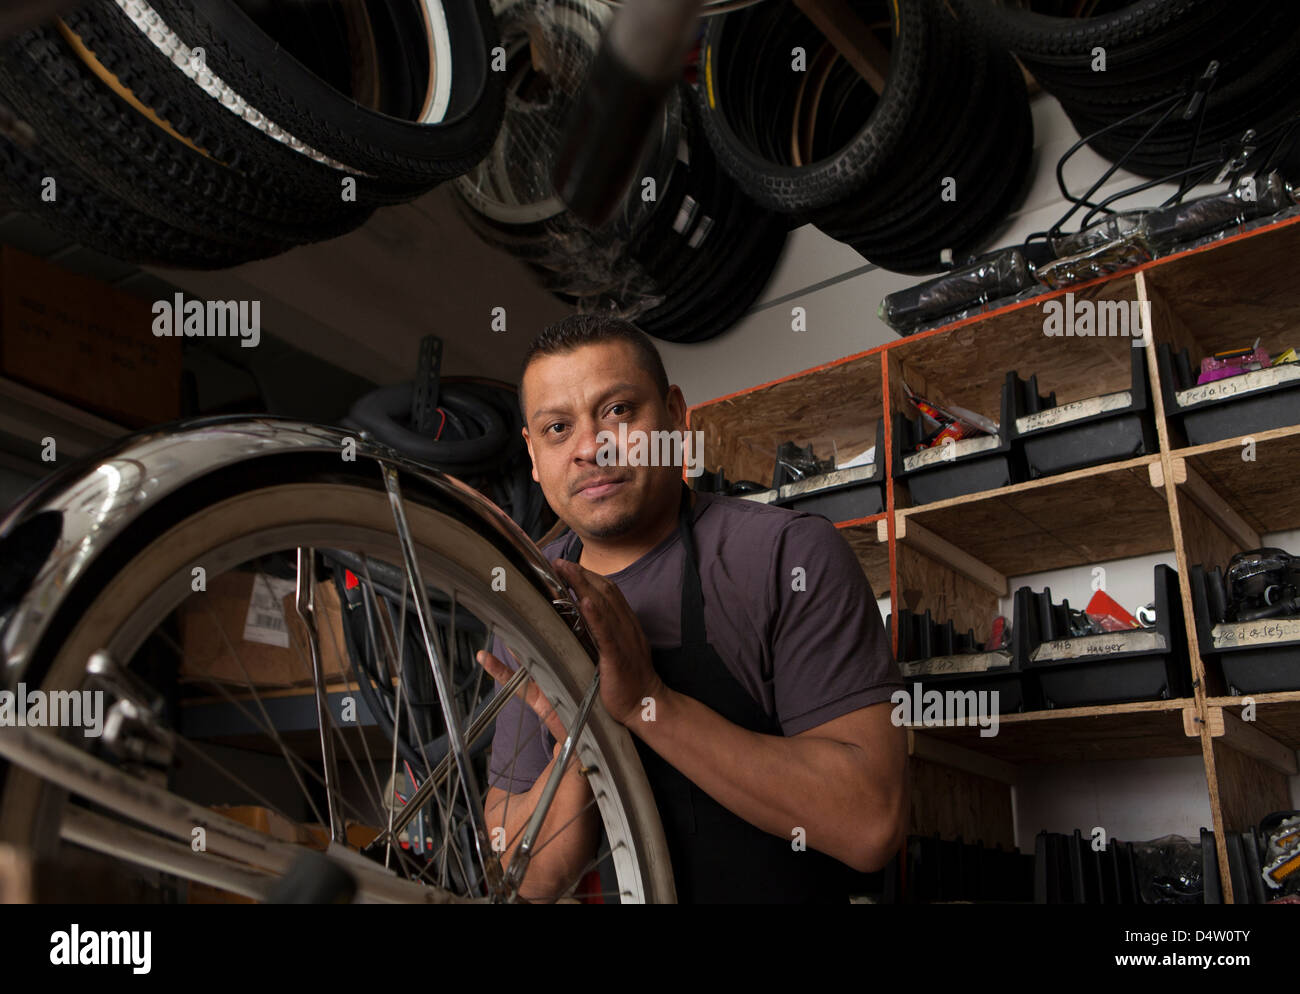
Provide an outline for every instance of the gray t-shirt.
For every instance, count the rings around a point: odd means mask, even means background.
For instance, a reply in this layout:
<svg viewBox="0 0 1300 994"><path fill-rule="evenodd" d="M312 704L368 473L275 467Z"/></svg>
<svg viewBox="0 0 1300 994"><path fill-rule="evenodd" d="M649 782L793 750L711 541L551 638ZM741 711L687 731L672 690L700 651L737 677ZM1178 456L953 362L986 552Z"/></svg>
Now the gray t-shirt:
<svg viewBox="0 0 1300 994"><path fill-rule="evenodd" d="M707 638L737 680L769 715L776 716L786 737L797 734L858 709L884 701L904 686L871 588L853 551L826 518L736 498L698 493L692 519L705 607ZM680 646L681 580L684 552L678 529L632 565L607 577L618 586L639 620L652 649ZM489 784L514 793L529 789L550 760L555 741L530 709L517 698L506 704L497 719L489 772ZM548 560L562 557L575 537L569 531L543 549ZM499 637L492 652L512 668L516 665Z"/></svg>

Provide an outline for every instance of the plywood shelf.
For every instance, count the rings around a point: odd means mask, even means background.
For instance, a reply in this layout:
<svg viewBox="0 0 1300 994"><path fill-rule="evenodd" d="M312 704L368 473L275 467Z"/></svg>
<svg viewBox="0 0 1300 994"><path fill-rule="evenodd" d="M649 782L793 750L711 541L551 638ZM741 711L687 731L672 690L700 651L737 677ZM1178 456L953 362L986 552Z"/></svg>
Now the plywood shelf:
<svg viewBox="0 0 1300 994"><path fill-rule="evenodd" d="M1262 732L1293 750L1300 749L1300 691L1290 691L1251 695L1249 699L1255 703L1255 717L1252 724ZM1220 708L1237 715L1241 714L1246 699L1242 697L1221 696L1207 698L1207 706Z"/></svg>
<svg viewBox="0 0 1300 994"><path fill-rule="evenodd" d="M1300 468L1300 424L1190 448L1174 449L1173 455L1183 460L1258 533L1264 534L1300 527L1300 489L1297 485L1296 473ZM1254 440L1254 459L1245 460L1247 438Z"/></svg>
<svg viewBox="0 0 1300 994"><path fill-rule="evenodd" d="M881 514L851 522L837 524L840 533L858 557L876 598L889 597L891 587L889 553L889 545L878 538L878 524L884 521L886 515Z"/></svg>
<svg viewBox="0 0 1300 994"><path fill-rule="evenodd" d="M1030 712L1001 716L997 734L981 738L979 726L914 727L916 733L1012 765L1101 761L1193 755L1201 751L1199 735L1188 736L1185 712L1195 709L1194 699L1186 699Z"/></svg>
<svg viewBox="0 0 1300 994"><path fill-rule="evenodd" d="M1171 550L1174 546L1164 491L1151 485L1151 466L1158 463L1159 456L1147 456L898 511L899 518L916 523L999 574L1011 576Z"/></svg>

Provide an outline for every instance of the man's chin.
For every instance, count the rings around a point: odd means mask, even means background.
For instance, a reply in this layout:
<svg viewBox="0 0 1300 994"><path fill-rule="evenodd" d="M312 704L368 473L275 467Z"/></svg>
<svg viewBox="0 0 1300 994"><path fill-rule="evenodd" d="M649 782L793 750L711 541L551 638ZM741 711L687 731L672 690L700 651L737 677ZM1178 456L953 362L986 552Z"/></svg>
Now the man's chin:
<svg viewBox="0 0 1300 994"><path fill-rule="evenodd" d="M573 519L591 537L601 539L610 539L622 537L635 529L638 517L636 508L618 507L611 502L608 506L581 509L587 512L575 515ZM576 498L574 503L578 504L583 498Z"/></svg>

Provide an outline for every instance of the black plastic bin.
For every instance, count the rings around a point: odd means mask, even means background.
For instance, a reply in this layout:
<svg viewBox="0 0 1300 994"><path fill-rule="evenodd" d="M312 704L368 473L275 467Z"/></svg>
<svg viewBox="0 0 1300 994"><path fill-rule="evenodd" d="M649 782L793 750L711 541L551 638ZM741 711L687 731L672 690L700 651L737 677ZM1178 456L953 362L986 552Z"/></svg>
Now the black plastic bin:
<svg viewBox="0 0 1300 994"><path fill-rule="evenodd" d="M1040 396L1036 375L1022 381L1017 373L1009 373L1004 389L1005 429L1022 453L1028 480L1145 455L1158 450L1157 434L1150 402L1145 348L1133 347L1131 351L1131 382L1127 389L1058 406L1054 392Z"/></svg>
<svg viewBox="0 0 1300 994"><path fill-rule="evenodd" d="M1217 566L1207 570L1200 564L1190 567L1191 591L1200 655L1207 664L1218 666L1231 696L1300 690L1300 617L1265 618L1253 621L1231 622L1227 620L1227 592L1221 570Z"/></svg>
<svg viewBox="0 0 1300 994"><path fill-rule="evenodd" d="M1198 445L1300 423L1300 363L1289 363L1198 385L1187 350L1172 350L1168 344L1160 344L1158 357L1166 414L1170 421L1181 428L1190 445Z"/></svg>
<svg viewBox="0 0 1300 994"><path fill-rule="evenodd" d="M1176 570L1159 563L1154 570L1155 628L1071 637L1068 620L1069 603L1053 604L1050 589L1037 593L1024 586L1015 593L1013 644L1022 669L1036 676L1045 708L1069 707L1185 697L1191 694L1186 636Z"/></svg>
<svg viewBox="0 0 1300 994"><path fill-rule="evenodd" d="M903 679L957 690L998 693L998 714L1042 709L1035 678L1023 671L1014 652L1010 650L981 651L972 631L957 634L951 621L940 624L934 621L929 610L920 615L903 608L899 613L899 637L897 659Z"/></svg>
<svg viewBox="0 0 1300 994"><path fill-rule="evenodd" d="M834 470L823 474L781 484L778 489L775 503L782 507L823 516L836 523L874 515L884 511L884 469L885 463L884 424L881 420L877 424L874 460L871 464Z"/></svg>
<svg viewBox="0 0 1300 994"><path fill-rule="evenodd" d="M893 472L895 478L907 484L913 504L918 505L998 488L1023 481L1023 470L1008 432L1006 393L1004 388L999 434L995 436L984 435L917 451L916 446L932 431L919 414L911 420L901 413L894 415L893 446Z"/></svg>

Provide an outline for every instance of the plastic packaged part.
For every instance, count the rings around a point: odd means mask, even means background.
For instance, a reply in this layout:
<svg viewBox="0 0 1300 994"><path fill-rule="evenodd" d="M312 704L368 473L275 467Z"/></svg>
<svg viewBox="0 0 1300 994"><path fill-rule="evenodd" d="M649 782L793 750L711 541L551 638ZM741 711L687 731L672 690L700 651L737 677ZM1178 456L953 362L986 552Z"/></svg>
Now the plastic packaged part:
<svg viewBox="0 0 1300 994"><path fill-rule="evenodd" d="M922 504L1002 487L1025 479L1023 462L1011 439L1007 394L1004 388L999 421L980 417L981 421L996 427L996 434L986 434L971 426L969 435L930 446L935 418L922 413L911 420L901 413L894 414L893 449L893 471L896 479L906 483L913 504ZM933 406L917 398L941 418L953 418L953 413Z"/></svg>
<svg viewBox="0 0 1300 994"><path fill-rule="evenodd" d="M1142 902L1148 904L1200 904L1203 900L1203 875L1202 846L1178 835L1169 835L1146 842L1134 843L1133 848Z"/></svg>
<svg viewBox="0 0 1300 994"><path fill-rule="evenodd" d="M1034 285L1034 277L1022 252L1015 247L1001 250L980 261L886 296L882 299L878 312L879 317L897 331L904 332L926 322L1007 297Z"/></svg>
<svg viewBox="0 0 1300 994"><path fill-rule="evenodd" d="M1139 232L1147 211L1135 210L1111 215L1074 233L1055 235L1049 239L1051 250L1057 258L1081 254L1123 240Z"/></svg>
<svg viewBox="0 0 1300 994"><path fill-rule="evenodd" d="M1291 192L1279 173L1273 172L1262 178L1246 177L1229 193L1204 197L1148 213L1141 225L1147 244L1160 253L1169 252L1174 246L1236 227L1247 221L1275 214L1295 204Z"/></svg>
<svg viewBox="0 0 1300 994"><path fill-rule="evenodd" d="M1105 275L1139 265L1150 260L1153 256L1144 231L1140 229L1123 237L1096 245L1076 254L1059 258L1036 268L1036 276L1041 283L1053 289L1057 289L1098 278Z"/></svg>

